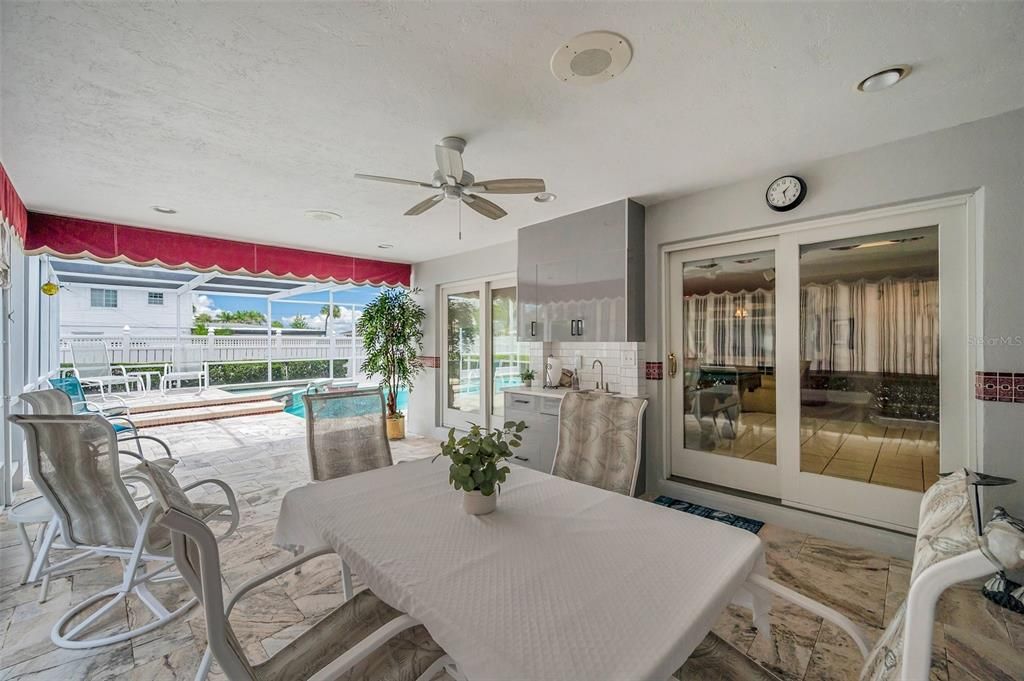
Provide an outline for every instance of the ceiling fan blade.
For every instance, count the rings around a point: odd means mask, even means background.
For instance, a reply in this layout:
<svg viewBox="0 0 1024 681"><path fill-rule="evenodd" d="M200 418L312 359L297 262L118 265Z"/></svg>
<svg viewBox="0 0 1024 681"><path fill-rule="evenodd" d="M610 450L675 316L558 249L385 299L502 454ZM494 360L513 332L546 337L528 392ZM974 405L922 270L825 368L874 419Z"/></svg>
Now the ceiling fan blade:
<svg viewBox="0 0 1024 681"><path fill-rule="evenodd" d="M463 202L475 211L488 218L494 220L499 219L507 215L506 211L496 204L480 196L473 194L463 194L461 198Z"/></svg>
<svg viewBox="0 0 1024 681"><path fill-rule="evenodd" d="M545 180L537 178L508 178L485 181L475 181L472 190L485 193L508 194L532 194L546 192Z"/></svg>
<svg viewBox="0 0 1024 681"><path fill-rule="evenodd" d="M401 184L424 187L433 188L433 185L417 181L390 177L355 173L355 177L359 179L370 180L392 183Z"/></svg>
<svg viewBox="0 0 1024 681"><path fill-rule="evenodd" d="M455 149L440 145L435 145L435 155L438 167L443 177L448 178L454 178L456 183L460 182L462 178L464 170L463 162L461 153Z"/></svg>
<svg viewBox="0 0 1024 681"><path fill-rule="evenodd" d="M404 214L408 216L415 216L423 213L439 203L443 198L444 194L437 194L426 199L420 202L409 209Z"/></svg>

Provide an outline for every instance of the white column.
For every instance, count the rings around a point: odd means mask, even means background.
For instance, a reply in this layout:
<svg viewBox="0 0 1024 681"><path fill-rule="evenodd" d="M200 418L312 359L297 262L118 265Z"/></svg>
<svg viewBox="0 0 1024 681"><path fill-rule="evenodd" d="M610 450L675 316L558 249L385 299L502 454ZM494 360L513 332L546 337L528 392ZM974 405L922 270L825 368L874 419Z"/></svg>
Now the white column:
<svg viewBox="0 0 1024 681"><path fill-rule="evenodd" d="M358 380L357 373L359 370L357 366L357 358L356 360L358 342L357 344L356 323L356 305L352 304L352 311L351 346L351 351L349 363L349 377Z"/></svg>
<svg viewBox="0 0 1024 681"><path fill-rule="evenodd" d="M272 304L272 300L268 298L266 302L267 343L267 380L268 382L272 381Z"/></svg>

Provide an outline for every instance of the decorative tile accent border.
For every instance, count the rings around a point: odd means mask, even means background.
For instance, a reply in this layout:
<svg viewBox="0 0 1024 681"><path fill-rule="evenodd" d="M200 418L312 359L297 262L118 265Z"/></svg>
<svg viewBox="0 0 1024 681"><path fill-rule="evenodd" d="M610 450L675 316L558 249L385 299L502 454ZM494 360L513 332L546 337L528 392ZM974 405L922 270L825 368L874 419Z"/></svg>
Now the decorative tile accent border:
<svg viewBox="0 0 1024 681"><path fill-rule="evenodd" d="M992 372L976 372L975 381L975 396L977 400L990 401L1024 403L1024 373Z"/></svg>
<svg viewBox="0 0 1024 681"><path fill-rule="evenodd" d="M429 368L440 368L440 356L420 356L419 359L422 363L424 367Z"/></svg>
<svg viewBox="0 0 1024 681"><path fill-rule="evenodd" d="M663 380L663 362L645 362L645 376L647 380L656 380L658 381Z"/></svg>

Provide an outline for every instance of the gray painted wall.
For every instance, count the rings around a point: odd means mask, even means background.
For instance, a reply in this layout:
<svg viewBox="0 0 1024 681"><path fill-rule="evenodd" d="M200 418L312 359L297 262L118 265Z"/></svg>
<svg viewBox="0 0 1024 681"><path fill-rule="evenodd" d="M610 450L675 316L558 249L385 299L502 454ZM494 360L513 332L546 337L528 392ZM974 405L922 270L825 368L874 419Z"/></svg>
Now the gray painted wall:
<svg viewBox="0 0 1024 681"><path fill-rule="evenodd" d="M424 324L423 356L441 356L442 367L437 369L427 368L420 374L410 395L407 428L412 433L433 437L443 432L435 426L439 407L438 386L444 375L444 359L439 337L440 331L440 319L437 308L437 286L441 284L492 277L515 275L517 263L517 246L515 240L468 252L414 264L412 278L413 286L422 289L420 300L427 314Z"/></svg>
<svg viewBox="0 0 1024 681"><path fill-rule="evenodd" d="M1024 300L1022 294L1024 259L1024 109L968 124L797 167L779 168L777 172L647 207L646 284L647 324L647 360L663 360L660 302L660 246L677 241L847 213L953 194L978 191L979 233L977 274L983 299L979 312L985 337L1024 337ZM986 505L1001 504L1019 516L1024 514L1024 404L978 402L978 456L985 472L1014 477L1022 481L1017 486L991 491ZM800 207L788 214L772 213L764 203L765 187L777 175L793 172L807 179L809 195ZM663 453L660 440L664 382L647 382L653 403L648 411L649 447L655 464L648 466L650 488L654 487ZM996 344L979 350L977 370L1024 372L1024 346Z"/></svg>

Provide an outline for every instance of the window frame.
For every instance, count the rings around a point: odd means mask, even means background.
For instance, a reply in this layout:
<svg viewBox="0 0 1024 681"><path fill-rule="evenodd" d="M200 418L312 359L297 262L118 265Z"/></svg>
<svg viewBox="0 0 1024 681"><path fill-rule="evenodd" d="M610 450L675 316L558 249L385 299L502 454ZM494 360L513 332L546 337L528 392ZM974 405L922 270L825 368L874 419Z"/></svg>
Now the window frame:
<svg viewBox="0 0 1024 681"><path fill-rule="evenodd" d="M101 288L96 288L90 287L90 308L101 309L117 309L119 306L119 295L117 289ZM99 294L99 303L97 303L97 294Z"/></svg>

